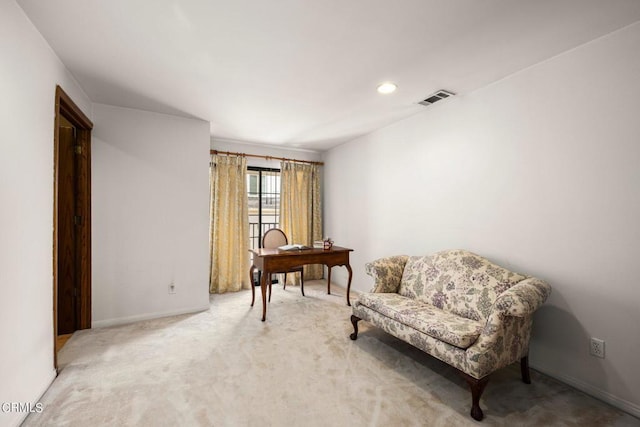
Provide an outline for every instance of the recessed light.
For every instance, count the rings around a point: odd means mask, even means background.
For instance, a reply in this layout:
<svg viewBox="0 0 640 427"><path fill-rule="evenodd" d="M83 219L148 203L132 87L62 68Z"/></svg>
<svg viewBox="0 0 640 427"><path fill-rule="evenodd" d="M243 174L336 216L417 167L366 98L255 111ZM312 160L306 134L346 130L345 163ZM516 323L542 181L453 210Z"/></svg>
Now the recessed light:
<svg viewBox="0 0 640 427"><path fill-rule="evenodd" d="M385 82L378 85L377 90L379 93L384 94L388 94L392 93L397 89L397 85L395 83L389 82Z"/></svg>

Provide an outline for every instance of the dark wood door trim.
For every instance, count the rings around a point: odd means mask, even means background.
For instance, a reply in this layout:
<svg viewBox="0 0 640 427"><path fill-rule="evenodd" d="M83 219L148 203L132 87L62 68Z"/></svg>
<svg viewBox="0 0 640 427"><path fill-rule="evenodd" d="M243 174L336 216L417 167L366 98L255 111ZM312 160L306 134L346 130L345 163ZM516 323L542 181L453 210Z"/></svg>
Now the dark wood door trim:
<svg viewBox="0 0 640 427"><path fill-rule="evenodd" d="M54 366L57 370L57 361L55 340L58 328L57 322L58 260L58 198L59 172L58 168L59 156L59 130L62 115L71 123L76 129L76 142L78 146L78 162L77 215L80 217L78 227L79 236L78 241L78 254L79 286L77 322L78 329L86 329L91 327L91 132L94 124L90 120L64 91L61 87L57 85L55 93L54 152L54 195L53 218L53 291L54 343Z"/></svg>

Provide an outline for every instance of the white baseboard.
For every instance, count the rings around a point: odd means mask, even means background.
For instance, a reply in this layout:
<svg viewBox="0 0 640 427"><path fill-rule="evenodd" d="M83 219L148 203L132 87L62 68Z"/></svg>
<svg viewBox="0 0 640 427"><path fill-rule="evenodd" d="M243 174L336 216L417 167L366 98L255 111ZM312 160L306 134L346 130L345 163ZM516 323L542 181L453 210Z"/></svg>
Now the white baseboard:
<svg viewBox="0 0 640 427"><path fill-rule="evenodd" d="M44 383L39 392L36 396L36 399L32 400L32 405L34 406L41 401L42 397L46 392L49 388L55 379L57 375L56 369L52 369L50 376L46 378ZM29 414L29 412L21 412L15 421L15 424L10 424L14 421L9 420L10 425L14 425L17 427L21 425L25 421Z"/></svg>
<svg viewBox="0 0 640 427"><path fill-rule="evenodd" d="M581 380L574 378L553 370L531 364L531 368L571 386L587 394L611 405L621 410L626 412L635 417L640 418L640 406L636 404L620 398L610 393L592 385L586 383Z"/></svg>
<svg viewBox="0 0 640 427"><path fill-rule="evenodd" d="M127 324L147 320L178 315L195 313L205 311L209 309L210 305L208 304L200 307L176 310L163 312L149 313L138 315L96 321L92 321L92 328L97 328L113 326Z"/></svg>

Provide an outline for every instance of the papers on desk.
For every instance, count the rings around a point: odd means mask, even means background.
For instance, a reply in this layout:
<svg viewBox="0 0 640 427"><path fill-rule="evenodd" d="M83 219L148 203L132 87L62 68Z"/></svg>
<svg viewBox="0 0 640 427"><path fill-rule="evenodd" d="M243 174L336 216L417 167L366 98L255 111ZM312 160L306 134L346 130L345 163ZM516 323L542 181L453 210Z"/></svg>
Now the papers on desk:
<svg viewBox="0 0 640 427"><path fill-rule="evenodd" d="M298 244L289 244L287 245L286 245L278 247L278 249L288 251L303 250L308 249L312 249L309 247L304 245Z"/></svg>

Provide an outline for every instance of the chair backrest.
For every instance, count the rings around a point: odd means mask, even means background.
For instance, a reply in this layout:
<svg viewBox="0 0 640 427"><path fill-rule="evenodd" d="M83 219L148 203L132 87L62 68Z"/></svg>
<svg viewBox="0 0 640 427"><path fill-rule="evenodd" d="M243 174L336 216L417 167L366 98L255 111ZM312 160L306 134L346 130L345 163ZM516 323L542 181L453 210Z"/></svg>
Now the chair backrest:
<svg viewBox="0 0 640 427"><path fill-rule="evenodd" d="M288 244L288 240L284 232L278 228L274 228L266 231L263 236L262 245L263 248L272 249Z"/></svg>

